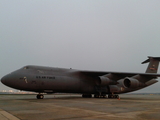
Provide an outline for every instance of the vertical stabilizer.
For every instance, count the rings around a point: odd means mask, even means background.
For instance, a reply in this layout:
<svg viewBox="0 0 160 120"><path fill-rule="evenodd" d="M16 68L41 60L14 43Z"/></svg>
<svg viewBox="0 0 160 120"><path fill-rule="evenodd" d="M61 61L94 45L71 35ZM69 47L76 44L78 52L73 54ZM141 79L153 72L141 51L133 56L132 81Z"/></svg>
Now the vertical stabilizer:
<svg viewBox="0 0 160 120"><path fill-rule="evenodd" d="M149 63L149 64L146 70L146 73L157 73L160 60L160 57L150 57L149 55L148 59L143 62L142 63L142 64L150 62Z"/></svg>

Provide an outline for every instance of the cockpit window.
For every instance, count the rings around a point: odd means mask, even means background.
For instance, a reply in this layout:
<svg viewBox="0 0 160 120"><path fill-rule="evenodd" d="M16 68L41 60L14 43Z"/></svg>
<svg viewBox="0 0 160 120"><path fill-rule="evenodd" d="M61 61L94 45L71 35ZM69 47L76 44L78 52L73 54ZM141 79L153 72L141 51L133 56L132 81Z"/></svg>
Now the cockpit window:
<svg viewBox="0 0 160 120"><path fill-rule="evenodd" d="M25 66L24 69L29 69L29 67L27 66Z"/></svg>

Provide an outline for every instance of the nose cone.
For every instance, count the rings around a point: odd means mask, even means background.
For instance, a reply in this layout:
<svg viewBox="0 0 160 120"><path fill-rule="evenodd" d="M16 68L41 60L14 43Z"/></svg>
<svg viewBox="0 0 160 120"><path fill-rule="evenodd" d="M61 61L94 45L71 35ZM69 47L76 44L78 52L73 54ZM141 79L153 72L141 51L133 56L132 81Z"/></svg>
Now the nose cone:
<svg viewBox="0 0 160 120"><path fill-rule="evenodd" d="M11 73L7 75L5 75L5 76L1 78L1 82L5 85L12 88L17 89L24 90L27 85L27 83L23 80L25 79L20 79L24 77L20 77L25 75L21 74L18 74L20 73L16 71Z"/></svg>
<svg viewBox="0 0 160 120"><path fill-rule="evenodd" d="M26 71L25 71L22 69L18 69L18 70L11 72L13 73L8 74L1 78L1 82L5 85L12 88L16 89L25 90L28 86L28 81L26 82L24 78L23 80L24 76L26 79Z"/></svg>
<svg viewBox="0 0 160 120"><path fill-rule="evenodd" d="M7 74L9 75L5 75L5 76L1 78L1 82L5 85L12 88L15 88L16 82L16 78L14 74Z"/></svg>
<svg viewBox="0 0 160 120"><path fill-rule="evenodd" d="M10 80L8 76L10 75L7 75L1 78L1 82L5 85L9 86Z"/></svg>
<svg viewBox="0 0 160 120"><path fill-rule="evenodd" d="M1 81L4 85L4 81L5 81L3 76L1 79Z"/></svg>

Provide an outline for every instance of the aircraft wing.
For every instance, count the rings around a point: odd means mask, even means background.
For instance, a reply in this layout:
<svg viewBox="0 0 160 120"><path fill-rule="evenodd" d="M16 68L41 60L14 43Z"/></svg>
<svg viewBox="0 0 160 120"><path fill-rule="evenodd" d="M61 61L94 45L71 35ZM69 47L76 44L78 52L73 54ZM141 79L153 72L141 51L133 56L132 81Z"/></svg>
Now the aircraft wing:
<svg viewBox="0 0 160 120"><path fill-rule="evenodd" d="M80 72L91 77L98 77L102 76L112 78L112 80L117 80L127 77L133 77L137 75L140 75L138 76L152 79L155 78L160 77L160 74L157 74L159 64L160 60L160 57L153 57L149 56L147 60L143 61L142 64L150 62L149 63L149 64L146 70L146 73L138 73L122 72L113 72L107 71L109 72L101 71L82 71Z"/></svg>
<svg viewBox="0 0 160 120"><path fill-rule="evenodd" d="M108 74L112 75L112 76L117 78L117 80L127 77L132 77L136 75L139 75L144 77L155 78L160 77L160 74L152 73L138 73L124 72L117 72L105 71L107 72L103 71L80 71L81 73L91 77L96 77L110 75Z"/></svg>

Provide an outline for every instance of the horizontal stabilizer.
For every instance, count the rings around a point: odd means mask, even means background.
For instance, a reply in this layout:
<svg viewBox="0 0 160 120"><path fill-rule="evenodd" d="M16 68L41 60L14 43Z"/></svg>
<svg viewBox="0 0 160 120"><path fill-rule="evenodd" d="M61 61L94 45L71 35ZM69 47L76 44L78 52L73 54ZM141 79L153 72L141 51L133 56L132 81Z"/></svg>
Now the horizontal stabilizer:
<svg viewBox="0 0 160 120"><path fill-rule="evenodd" d="M154 57L148 56L148 59L141 63L144 64L150 62L152 60L160 61L160 57Z"/></svg>

